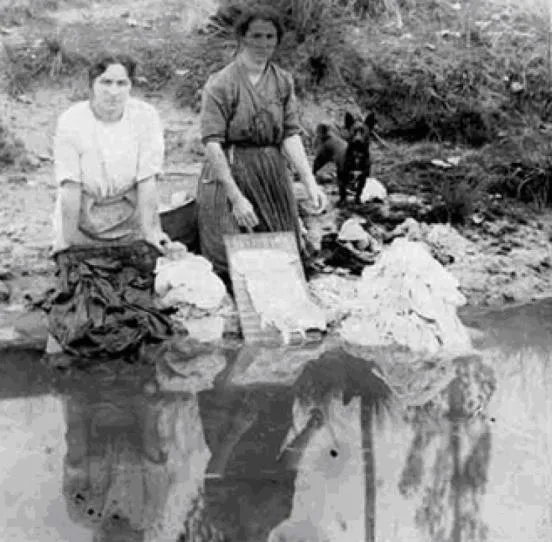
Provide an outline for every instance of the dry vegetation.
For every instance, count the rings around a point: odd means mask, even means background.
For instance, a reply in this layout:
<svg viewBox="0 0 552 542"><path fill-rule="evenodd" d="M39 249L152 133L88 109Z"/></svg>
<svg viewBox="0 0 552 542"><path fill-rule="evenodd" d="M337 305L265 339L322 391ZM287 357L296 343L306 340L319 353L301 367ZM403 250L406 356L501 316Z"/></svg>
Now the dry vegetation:
<svg viewBox="0 0 552 542"><path fill-rule="evenodd" d="M317 100L326 96L339 105L354 97L360 109L375 109L378 121L378 132L388 144L382 160L389 165L379 176L397 190L406 188L396 181L407 177L410 188L419 186L449 201L460 221L477 205L476 197L486 192L495 192L544 206L552 203L549 133L546 128L552 114L549 21L546 5L536 1L524 4L507 0L483 0L457 3L440 0L381 0L375 3L356 0L277 0L271 3L283 13L287 30L278 60L295 75L298 94L303 98ZM219 11L207 26L194 30L192 40L183 30L183 0L168 1L166 11L150 21L150 30L130 25L124 16L105 20L105 24L94 33L86 32L86 22L74 22L61 29L48 24L47 14L70 0L14 1L0 9L6 22L35 17L40 34L30 35L25 43L6 48L11 61L10 92L20 94L45 77L53 81L80 73L98 50L121 42L141 62L140 85L152 90L172 88L179 103L192 106L208 74L228 61L234 51L230 28L238 10L235 2L221 0ZM439 151L469 156L453 170L428 173L427 159L438 158ZM440 145L433 157L427 156L427 141ZM363 4L367 8L365 21L360 15Z"/></svg>
<svg viewBox="0 0 552 542"><path fill-rule="evenodd" d="M14 140L13 137L3 125L0 125L0 163L5 164L13 164L24 147L21 141Z"/></svg>

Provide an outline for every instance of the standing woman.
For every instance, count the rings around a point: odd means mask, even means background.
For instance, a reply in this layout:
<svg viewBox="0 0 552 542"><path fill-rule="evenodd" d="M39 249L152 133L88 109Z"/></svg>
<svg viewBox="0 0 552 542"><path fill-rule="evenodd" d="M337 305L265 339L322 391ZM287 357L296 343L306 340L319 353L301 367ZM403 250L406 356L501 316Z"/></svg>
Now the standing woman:
<svg viewBox="0 0 552 542"><path fill-rule="evenodd" d="M54 142L55 179L58 187L58 195L53 219L54 231L53 253L57 263L60 280L57 290L43 306L49 312L50 346L57 344L67 352L88 357L104 354L120 354L139 345L143 339L164 336L170 326L167 319L152 308L151 296L156 258L162 253L169 239L161 230L157 199L156 178L162 171L164 152L163 130L157 111L145 102L130 96L137 63L127 56L107 54L102 57L89 68L90 98L73 105L59 116Z"/></svg>
<svg viewBox="0 0 552 542"><path fill-rule="evenodd" d="M316 210L321 211L327 204L326 195L315 182L300 136L301 128L299 123L292 75L270 61L282 38L283 28L278 13L268 6L245 11L236 24L238 51L235 59L226 67L210 76L203 90L201 114L201 138L206 148L207 162L198 186L199 232L202 253L213 263L215 271L228 283L228 265L222 235L254 231L263 232L294 231L301 247L301 229L297 207L286 165L286 158L295 166Z"/></svg>

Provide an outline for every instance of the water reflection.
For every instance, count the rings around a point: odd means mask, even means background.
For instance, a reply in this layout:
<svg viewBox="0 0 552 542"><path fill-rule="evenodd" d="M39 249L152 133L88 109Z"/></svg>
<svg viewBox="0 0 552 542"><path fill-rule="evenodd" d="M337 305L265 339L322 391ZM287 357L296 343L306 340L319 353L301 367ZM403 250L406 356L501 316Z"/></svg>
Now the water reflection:
<svg viewBox="0 0 552 542"><path fill-rule="evenodd" d="M197 499L209 453L204 440L196 396L192 394L156 394L149 396L131 391L127 388L110 385L103 388L75 390L64 399L65 407L67 453L64 460L63 489L69 515L74 522L94 531L93 541L177 539L190 509Z"/></svg>
<svg viewBox="0 0 552 542"><path fill-rule="evenodd" d="M0 420L3 501L0 540L179 541L206 540L252 542L393 540L462 542L477 541L549 540L552 523L552 467L549 459L552 446L552 382L550 352L543 339L533 348L530 335L544 332L534 322L523 330L523 340L500 341L499 331L480 354L457 359L449 364L409 359L403 354L352 355L349 350L328 342L305 349L234 348L197 350L185 344L168 346L160 355L154 375L101 378L97 375L74 375L57 382L19 359L3 357L3 378L0 384ZM502 314L498 325L519 329ZM35 397L25 397L24 389L31 390Z"/></svg>
<svg viewBox="0 0 552 542"><path fill-rule="evenodd" d="M212 456L208 471L221 477L207 481L206 492L218 525L230 540L252 541L265 540L299 540L306 536L319 540L364 540L365 491L363 449L368 450L367 477L373 478L371 449L372 415L389 400L390 390L374 372L374 363L349 356L341 349L332 349L320 354L320 349L302 350L287 349L271 350L247 348L237 352L233 370L217 388L199 393L202 416ZM360 415L363 409L367 412L363 434ZM374 515L372 510L369 514L371 524ZM259 380L264 370L265 382ZM370 498L370 510L375 499ZM289 371L281 369L285 363ZM368 494L372 495L373 483Z"/></svg>
<svg viewBox="0 0 552 542"><path fill-rule="evenodd" d="M407 498L419 497L415 520L426 536L427 541L480 541L487 540L488 529L480 514L481 502L487 482L492 440L491 425L486 409L496 388L496 381L493 370L484 364L480 358L474 357L456 360L456 375L448 387L425 405L407 409L405 417L413 427L414 435L399 484L400 493Z"/></svg>

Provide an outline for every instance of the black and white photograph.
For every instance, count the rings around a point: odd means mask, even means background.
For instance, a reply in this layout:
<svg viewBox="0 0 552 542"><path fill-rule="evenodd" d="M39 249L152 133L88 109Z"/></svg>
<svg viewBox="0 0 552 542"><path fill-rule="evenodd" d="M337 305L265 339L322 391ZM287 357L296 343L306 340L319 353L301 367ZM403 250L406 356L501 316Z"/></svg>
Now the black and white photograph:
<svg viewBox="0 0 552 542"><path fill-rule="evenodd" d="M0 542L550 542L552 538L552 0L0 0Z"/></svg>

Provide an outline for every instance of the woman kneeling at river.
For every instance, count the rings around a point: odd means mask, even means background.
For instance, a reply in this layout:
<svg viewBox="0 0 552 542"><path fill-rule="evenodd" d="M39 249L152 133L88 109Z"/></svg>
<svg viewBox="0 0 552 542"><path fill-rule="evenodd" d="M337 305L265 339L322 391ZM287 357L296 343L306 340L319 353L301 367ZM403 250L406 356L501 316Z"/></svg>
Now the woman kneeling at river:
<svg viewBox="0 0 552 542"><path fill-rule="evenodd" d="M54 143L55 179L59 190L54 215L54 234L53 253L57 264L60 283L57 291L50 295L42 307L49 312L50 333L65 351L81 357L122 354L135 349L144 341L160 339L171 333L170 321L154 307L152 299L153 273L157 257L162 253L169 239L162 231L158 212L156 178L162 171L164 152L163 130L157 111L150 105L129 95L137 66L131 58L115 55L105 55L89 68L90 99L74 104L59 117Z"/></svg>

